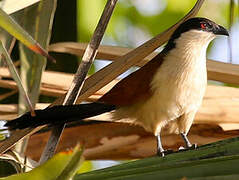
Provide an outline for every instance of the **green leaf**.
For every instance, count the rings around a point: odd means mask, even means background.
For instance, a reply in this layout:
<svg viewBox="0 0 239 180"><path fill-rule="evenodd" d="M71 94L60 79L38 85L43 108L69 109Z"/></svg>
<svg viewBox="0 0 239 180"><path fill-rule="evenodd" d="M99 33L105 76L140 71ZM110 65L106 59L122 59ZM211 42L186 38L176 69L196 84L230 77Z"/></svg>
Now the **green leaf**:
<svg viewBox="0 0 239 180"><path fill-rule="evenodd" d="M79 174L88 172L92 170L93 166L92 162L90 161L84 161L81 166L79 170L76 172Z"/></svg>
<svg viewBox="0 0 239 180"><path fill-rule="evenodd" d="M99 170L93 171L88 173L76 175L75 179L85 180L84 179L90 180L97 179L105 179L109 180L114 179L114 180L119 179L129 180L136 179L138 180L143 179L182 179L183 177L190 178L197 177L218 176L233 175L231 174L238 175L239 173L237 165L235 165L239 163L239 138L234 138L222 141L221 141L203 146L195 150L188 151L171 154L163 158L161 157L156 157L148 158L127 163Z"/></svg>
<svg viewBox="0 0 239 180"><path fill-rule="evenodd" d="M24 10L23 19L23 27L40 43L42 47L46 48L48 46L51 33L52 22L54 15L56 4L56 0L44 0L39 3L32 6ZM20 43L20 51L21 69L20 69L22 81L28 92L33 106L37 103L39 95L40 84L41 80L42 73L45 69L46 63L46 59L39 55L34 53ZM24 96L21 92L20 97L19 103L20 113L27 111Z"/></svg>
<svg viewBox="0 0 239 180"><path fill-rule="evenodd" d="M104 177L104 179L111 180L117 180L121 179L128 180L136 180L159 179L165 179L169 180L174 179L178 179L198 177L202 177L218 176L222 175L223 176L233 174L239 174L237 166L239 162L239 156L230 156L228 157L214 158L203 160L183 162L179 162L172 165L167 165L159 167L155 166L150 166L150 170L144 170L144 167L131 169L122 171L118 171L116 176L115 171L108 171L107 176ZM98 177L96 176L86 177L87 180L99 179L103 179L101 175L98 172ZM84 176L78 176L74 179L78 179L82 180Z"/></svg>
<svg viewBox="0 0 239 180"><path fill-rule="evenodd" d="M30 34L39 42L44 49L48 46L50 38L53 19L55 12L56 4L57 0L44 0L39 3L32 6L24 10L22 21L23 22L23 26L28 32ZM20 56L21 66L20 71L22 82L28 93L34 108L38 100L39 96L41 79L42 73L45 69L46 63L46 59L40 55L34 53L20 43ZM25 99L24 95L20 91L19 102L19 115L27 111L27 104L25 103ZM17 144L16 149L19 153L20 152L24 151L26 145L22 144Z"/></svg>
<svg viewBox="0 0 239 180"><path fill-rule="evenodd" d="M0 42L0 51L3 55L5 58L5 60L8 66L9 70L11 74L11 75L17 84L18 86L18 88L20 92L23 96L26 101L26 105L27 104L29 108L28 108L32 113L34 110L31 103L26 91L25 88L24 88L20 78L14 65L10 57L10 56L4 46L1 40Z"/></svg>
<svg viewBox="0 0 239 180"><path fill-rule="evenodd" d="M187 180L238 180L239 178L239 174L234 174L232 175L228 175L216 176L202 177L190 178L184 179Z"/></svg>
<svg viewBox="0 0 239 180"><path fill-rule="evenodd" d="M18 24L7 14L0 8L0 26L4 29L9 33L19 40L26 46L33 51L44 56L50 58L48 59L52 59L48 54L32 37Z"/></svg>
<svg viewBox="0 0 239 180"><path fill-rule="evenodd" d="M79 167L83 160L82 155L82 151L80 150L79 152L79 146L76 146L75 150L74 148L73 157L72 156L71 160L62 172L58 177L57 180L62 180L71 179L76 173L79 168Z"/></svg>
<svg viewBox="0 0 239 180"><path fill-rule="evenodd" d="M0 180L44 180L67 179L71 178L79 167L79 162L83 160L81 159L82 151L79 147L80 146L76 146L73 151L58 153L45 163L38 167L30 171L25 173L17 174L2 178L0 178Z"/></svg>

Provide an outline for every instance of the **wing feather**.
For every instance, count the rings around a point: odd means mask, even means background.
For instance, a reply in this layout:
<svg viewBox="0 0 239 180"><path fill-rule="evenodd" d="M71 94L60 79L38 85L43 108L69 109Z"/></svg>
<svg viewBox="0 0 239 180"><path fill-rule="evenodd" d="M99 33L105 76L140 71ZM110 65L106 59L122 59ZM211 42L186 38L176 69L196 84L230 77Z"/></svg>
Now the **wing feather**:
<svg viewBox="0 0 239 180"><path fill-rule="evenodd" d="M161 65L164 59L164 54L160 53L150 61L138 70L130 74L130 75L123 79L118 83L108 92L97 101L100 102L114 105L119 106L125 106L133 104L139 101L141 101L145 100L151 96L152 94L150 85L153 77L156 72Z"/></svg>

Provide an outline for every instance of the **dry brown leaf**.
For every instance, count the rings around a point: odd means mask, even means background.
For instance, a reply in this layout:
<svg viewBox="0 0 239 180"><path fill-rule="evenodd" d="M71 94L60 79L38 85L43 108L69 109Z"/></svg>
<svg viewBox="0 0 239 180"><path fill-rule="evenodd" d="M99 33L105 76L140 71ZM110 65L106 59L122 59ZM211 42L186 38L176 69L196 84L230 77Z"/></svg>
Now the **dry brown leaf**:
<svg viewBox="0 0 239 180"><path fill-rule="evenodd" d="M66 53L72 54L77 56L82 57L85 50L88 44L88 43L67 42L66 42L63 42L59 43L51 44L49 47L49 51L55 52ZM115 46L101 45L100 44L98 51L97 56L96 54L96 59L111 60L115 60L120 57L128 53L134 49L131 48ZM141 66L155 57L158 53L154 52L153 52L145 58L140 60L141 61L137 64L135 65L140 66ZM143 61L143 63L140 62Z"/></svg>
<svg viewBox="0 0 239 180"><path fill-rule="evenodd" d="M220 62L208 59L207 62L208 79L238 85L239 83L239 65ZM133 50L133 49L114 46L109 46L103 45L99 47L99 48L97 56L98 59L111 60L115 61L118 57L119 58L124 55ZM83 43L69 42L65 42L63 43L59 43L53 44L50 46L50 50L56 52L67 52L75 55L82 56L84 51L87 44ZM137 63L135 64L138 66L142 66L152 59L152 58L158 54L159 53L153 52L148 56Z"/></svg>

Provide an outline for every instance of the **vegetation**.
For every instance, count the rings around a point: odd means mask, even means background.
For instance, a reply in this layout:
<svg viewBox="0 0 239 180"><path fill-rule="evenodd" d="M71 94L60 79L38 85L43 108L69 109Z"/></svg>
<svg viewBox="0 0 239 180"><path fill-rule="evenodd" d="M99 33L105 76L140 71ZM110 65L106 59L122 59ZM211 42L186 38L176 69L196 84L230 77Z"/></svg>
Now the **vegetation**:
<svg viewBox="0 0 239 180"><path fill-rule="evenodd" d="M123 0L81 0L66 3L60 0L46 0L34 2L24 2L16 7L12 4L3 6L3 12L0 8L0 24L2 28L0 50L2 55L0 71L0 120L9 120L29 110L34 115L34 108L44 108L50 105L79 103L83 101L93 101L97 99L118 81L117 77L134 66L141 66L151 59L155 54L154 50L164 45L177 25L183 20L196 15L209 17L219 23L230 28L233 24L236 14L234 1L228 2L218 2L211 0L186 1L164 0L137 1ZM117 123L104 123L81 126L74 124L64 129L64 125L54 128L48 141L50 129L41 127L36 129L28 129L11 132L11 137L3 139L6 133L3 128L0 134L0 153L0 179L68 179L72 178L77 179L158 179L238 179L238 173L237 169L239 150L239 138L234 138L238 133L238 111L239 103L232 98L238 98L238 89L234 86L239 84L238 65L222 63L208 60L208 79L221 82L221 86L209 85L204 102L197 116L189 136L193 141L208 145L201 146L196 150L174 153L164 158L156 157L148 157L155 155L155 148L156 142L152 134L146 132L140 127ZM141 159L105 169L75 175L84 158L89 159ZM165 134L163 138L168 140L163 145L175 149L182 143L175 135ZM57 151L63 151L49 160L53 153L63 130L63 134ZM103 62L99 60L113 61L107 66L101 71L97 71ZM80 142L83 147L83 151L77 145L73 151L66 151L66 148L71 148ZM82 58L89 63L85 66L79 65ZM102 115L97 120L109 120L107 116ZM77 84L70 84L73 78L77 79ZM95 62L93 56L96 49L98 49ZM48 143L43 153L44 146L43 141ZM14 21L4 12L10 13ZM47 54L45 48L51 52L51 56ZM67 91L70 98L64 98ZM91 43L92 51L86 43ZM14 149L9 150L18 142ZM53 63L53 56L57 63ZM84 77L87 73L91 77ZM223 83L232 87L225 87ZM80 73L76 74L77 67ZM75 87L68 91L70 86ZM90 57L86 55L93 52ZM76 73L75 77L71 73ZM32 135L29 140L28 135ZM77 95L80 90L79 98Z"/></svg>

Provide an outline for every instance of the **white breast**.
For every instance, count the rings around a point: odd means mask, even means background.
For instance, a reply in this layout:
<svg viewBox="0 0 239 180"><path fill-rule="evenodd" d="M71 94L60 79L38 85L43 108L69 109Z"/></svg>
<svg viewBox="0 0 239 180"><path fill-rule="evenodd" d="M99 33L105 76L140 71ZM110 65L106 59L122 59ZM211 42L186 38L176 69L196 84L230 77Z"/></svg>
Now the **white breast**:
<svg viewBox="0 0 239 180"><path fill-rule="evenodd" d="M176 48L170 51L163 63L156 73L151 83L153 94L146 102L140 102L129 107L123 107L115 111L114 116L113 114L114 119L125 121L129 119L135 123L143 126L147 130L157 134L161 131L161 128L165 126L168 122L172 121L179 117L183 114L198 109L201 103L205 90L207 81L206 66L206 50L209 43L215 36L209 33L198 31L190 31L183 34L176 42Z"/></svg>

